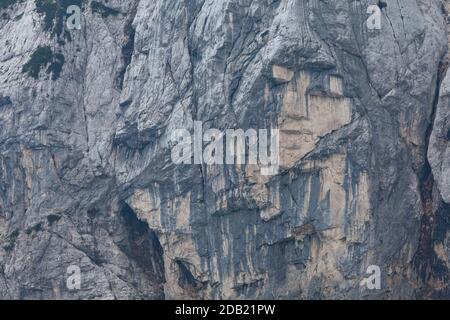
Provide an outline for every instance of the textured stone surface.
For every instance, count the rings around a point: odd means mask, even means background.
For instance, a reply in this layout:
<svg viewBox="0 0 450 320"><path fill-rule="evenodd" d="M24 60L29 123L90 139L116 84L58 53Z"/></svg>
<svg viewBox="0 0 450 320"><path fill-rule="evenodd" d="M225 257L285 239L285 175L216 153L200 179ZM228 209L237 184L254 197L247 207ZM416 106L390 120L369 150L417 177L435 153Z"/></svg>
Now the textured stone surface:
<svg viewBox="0 0 450 320"><path fill-rule="evenodd" d="M0 298L128 299L213 298L302 299L449 298L450 210L450 147L449 98L450 76L445 77L448 61L447 2L436 0L386 0L382 10L382 30L367 29L367 8L378 1L251 0L111 0L102 4L113 10L99 12L89 1L73 1L84 5L81 30L66 30L58 34L45 29L45 15L38 13L35 0L27 0L1 9L0 38ZM194 121L202 121L205 129L280 129L280 174L263 177L256 165L175 165L171 160L170 136L175 129L193 130ZM22 70L38 47L49 46L53 53L65 56L61 74L45 65L36 79ZM369 265L379 265L382 273L382 290L368 290L363 282ZM70 291L66 286L67 268L73 264L81 267L82 290Z"/></svg>

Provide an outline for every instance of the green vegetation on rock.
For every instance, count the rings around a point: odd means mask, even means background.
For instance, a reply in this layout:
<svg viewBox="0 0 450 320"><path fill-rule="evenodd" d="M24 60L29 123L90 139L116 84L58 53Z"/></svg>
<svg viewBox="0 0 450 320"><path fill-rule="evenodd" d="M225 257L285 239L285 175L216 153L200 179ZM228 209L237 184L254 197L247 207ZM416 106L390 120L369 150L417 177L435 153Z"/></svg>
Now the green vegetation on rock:
<svg viewBox="0 0 450 320"><path fill-rule="evenodd" d="M47 216L47 219L48 223L50 226L53 225L53 224L61 219L61 216L56 214L51 214Z"/></svg>
<svg viewBox="0 0 450 320"><path fill-rule="evenodd" d="M67 13L66 11L68 7L72 5L76 5L82 8L85 0L35 0L36 5L36 9L38 13L44 16L44 24L43 28L45 31L49 31L55 36L61 35L64 29L64 17L66 17Z"/></svg>
<svg viewBox="0 0 450 320"><path fill-rule="evenodd" d="M23 0L0 0L0 10L1 10L8 7L9 6L16 3L23 2Z"/></svg>
<svg viewBox="0 0 450 320"><path fill-rule="evenodd" d="M38 47L35 52L31 55L30 59L23 67L21 72L26 73L33 78L38 79L40 71L44 68L48 66L47 71L48 74L52 74L52 80L57 80L59 77L63 66L65 61L64 57L61 53L53 54L51 48L47 46L42 47Z"/></svg>
<svg viewBox="0 0 450 320"><path fill-rule="evenodd" d="M52 30L54 25L54 20L56 16L58 9L57 1L53 0L36 0L36 9L38 13L44 16L44 30L47 31Z"/></svg>
<svg viewBox="0 0 450 320"><path fill-rule="evenodd" d="M48 71L47 69L47 73L52 73L52 80L54 80L54 81L58 79L62 70L65 60L64 55L60 53L58 53L54 55L54 62L50 65Z"/></svg>
<svg viewBox="0 0 450 320"><path fill-rule="evenodd" d="M28 228L25 232L28 236L29 235L34 232L38 232L43 231L43 227L42 223L38 223L36 224L32 227Z"/></svg>
<svg viewBox="0 0 450 320"><path fill-rule="evenodd" d="M91 6L92 12L96 13L101 14L103 18L105 18L109 16L116 16L121 13L121 12L117 10L106 6L101 3L96 1L92 1L91 4Z"/></svg>
<svg viewBox="0 0 450 320"><path fill-rule="evenodd" d="M43 47L38 47L35 52L31 55L30 60L23 66L22 71L24 73L28 73L32 77L36 79L39 77L39 73L41 69L49 64L53 61L53 54L51 49L47 46Z"/></svg>
<svg viewBox="0 0 450 320"><path fill-rule="evenodd" d="M3 246L4 250L9 251L13 250L18 236L19 236L19 230L14 230L7 238L7 243Z"/></svg>

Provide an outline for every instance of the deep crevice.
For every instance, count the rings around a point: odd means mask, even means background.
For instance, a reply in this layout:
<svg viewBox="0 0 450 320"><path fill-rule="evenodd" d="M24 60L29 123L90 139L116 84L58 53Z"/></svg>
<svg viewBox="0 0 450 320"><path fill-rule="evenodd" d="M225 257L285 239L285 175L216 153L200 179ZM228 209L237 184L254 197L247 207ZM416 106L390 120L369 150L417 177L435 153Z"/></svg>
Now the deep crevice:
<svg viewBox="0 0 450 320"><path fill-rule="evenodd" d="M131 63L134 50L135 36L135 30L132 25L134 18L138 9L134 8L132 12L130 17L124 27L124 33L126 37L126 41L120 50L122 51L123 65L118 74L117 79L119 89L122 91L125 78L125 75L128 67Z"/></svg>
<svg viewBox="0 0 450 320"><path fill-rule="evenodd" d="M129 205L123 202L120 212L121 216L128 231L128 239L117 244L120 248L130 259L136 263L149 278L161 283L165 282L164 268L163 253L163 249L156 234L149 226L146 222L139 220L135 213Z"/></svg>

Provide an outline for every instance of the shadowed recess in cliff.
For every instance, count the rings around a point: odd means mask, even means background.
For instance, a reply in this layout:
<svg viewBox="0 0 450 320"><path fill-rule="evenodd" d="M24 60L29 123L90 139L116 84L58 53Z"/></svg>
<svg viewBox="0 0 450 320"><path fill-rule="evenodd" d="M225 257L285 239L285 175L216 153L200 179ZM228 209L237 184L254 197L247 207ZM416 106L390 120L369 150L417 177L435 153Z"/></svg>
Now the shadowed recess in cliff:
<svg viewBox="0 0 450 320"><path fill-rule="evenodd" d="M149 227L147 223L139 220L136 216L135 212L125 203L123 203L120 213L128 232L128 241L124 242L118 244L121 249L128 257L136 262L139 267L143 269L144 273L153 279L160 282L164 282L164 273L163 250L161 245L157 236Z"/></svg>
<svg viewBox="0 0 450 320"><path fill-rule="evenodd" d="M196 279L190 271L187 265L190 265L186 262L178 259L176 263L178 267L179 275L178 281L178 285L182 288L189 291L193 294L201 289L202 289L203 285L201 282Z"/></svg>

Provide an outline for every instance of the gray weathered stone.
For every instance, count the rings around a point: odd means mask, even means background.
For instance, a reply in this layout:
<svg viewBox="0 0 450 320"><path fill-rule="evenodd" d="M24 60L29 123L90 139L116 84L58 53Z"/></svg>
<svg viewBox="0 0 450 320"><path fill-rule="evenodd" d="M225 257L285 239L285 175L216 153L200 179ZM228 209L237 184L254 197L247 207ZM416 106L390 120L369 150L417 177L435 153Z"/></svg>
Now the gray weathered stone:
<svg viewBox="0 0 450 320"><path fill-rule="evenodd" d="M448 63L445 0L387 1L382 10L381 30L369 30L367 8L379 1L259 0L111 0L102 4L111 9L93 9L92 1L74 1L83 4L82 30L45 30L45 16L37 11L35 0L26 0L1 9L0 31L0 299L158 299L162 298L239 299L302 299L449 298L450 211L449 76L445 77ZM205 129L279 129L281 170L276 176L263 176L256 165L177 165L172 162L170 136L177 129L193 130L194 121L202 121ZM40 45L65 56L60 75L48 62L36 78L22 70ZM364 283L369 265L381 267L382 289L370 291ZM73 265L81 268L81 290L67 289L67 268Z"/></svg>

